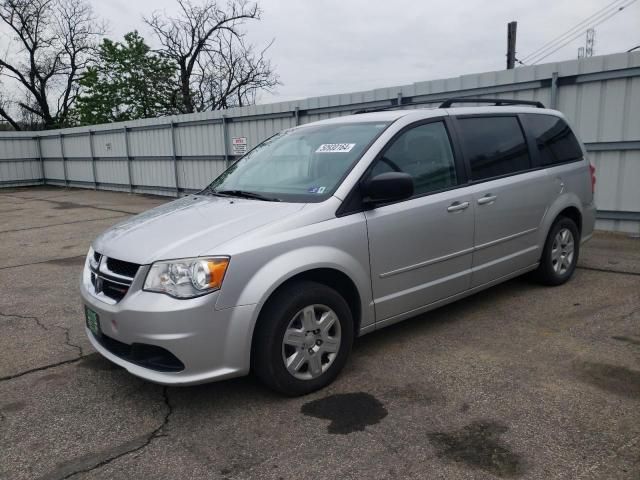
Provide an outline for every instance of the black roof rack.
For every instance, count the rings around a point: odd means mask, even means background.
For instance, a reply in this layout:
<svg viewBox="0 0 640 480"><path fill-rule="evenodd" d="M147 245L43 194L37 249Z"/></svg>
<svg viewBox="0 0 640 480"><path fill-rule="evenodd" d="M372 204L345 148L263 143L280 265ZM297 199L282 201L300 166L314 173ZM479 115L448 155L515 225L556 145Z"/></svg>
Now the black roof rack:
<svg viewBox="0 0 640 480"><path fill-rule="evenodd" d="M509 105L527 105L534 106L538 108L546 108L541 102L535 101L503 99L472 98L468 97L456 98L447 99L440 104L438 108L448 108L455 103L489 103L496 106ZM413 101L409 98L405 97L399 101L395 99L391 100L391 105L361 109L354 111L353 114L358 114L385 111L396 109L401 109L408 106L413 106L437 103L442 100L435 99L431 100Z"/></svg>
<svg viewBox="0 0 640 480"><path fill-rule="evenodd" d="M538 101L515 100L509 99L499 99L477 98L472 98L466 97L464 98L453 98L445 101L440 104L439 108L449 108L455 103L489 103L495 106L512 105L525 105L534 106L538 108L545 108L544 104Z"/></svg>

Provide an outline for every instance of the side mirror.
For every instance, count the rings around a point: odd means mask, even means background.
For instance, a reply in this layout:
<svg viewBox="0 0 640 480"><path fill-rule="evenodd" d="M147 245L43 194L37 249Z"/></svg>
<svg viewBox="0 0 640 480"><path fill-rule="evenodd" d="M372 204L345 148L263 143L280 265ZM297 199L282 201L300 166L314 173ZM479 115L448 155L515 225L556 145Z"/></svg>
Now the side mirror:
<svg viewBox="0 0 640 480"><path fill-rule="evenodd" d="M411 197L414 192L414 184L413 179L409 174L401 172L388 172L377 175L365 181L361 187L364 202L370 204L384 203L401 200Z"/></svg>

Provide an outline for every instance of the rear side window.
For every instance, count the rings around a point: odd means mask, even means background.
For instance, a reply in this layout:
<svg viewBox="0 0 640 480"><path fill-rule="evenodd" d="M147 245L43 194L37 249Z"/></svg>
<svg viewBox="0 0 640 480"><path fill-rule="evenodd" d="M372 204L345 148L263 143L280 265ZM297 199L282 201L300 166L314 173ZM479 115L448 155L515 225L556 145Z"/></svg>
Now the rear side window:
<svg viewBox="0 0 640 480"><path fill-rule="evenodd" d="M541 165L546 166L574 161L581 159L583 154L579 144L575 136L565 121L561 118L549 115L535 114L526 114L526 124L528 130L534 138Z"/></svg>
<svg viewBox="0 0 640 480"><path fill-rule="evenodd" d="M531 167L526 141L518 120L515 116L498 116L494 117L481 117L463 118L458 120L464 153L470 164L472 180L481 180L516 173L527 170Z"/></svg>

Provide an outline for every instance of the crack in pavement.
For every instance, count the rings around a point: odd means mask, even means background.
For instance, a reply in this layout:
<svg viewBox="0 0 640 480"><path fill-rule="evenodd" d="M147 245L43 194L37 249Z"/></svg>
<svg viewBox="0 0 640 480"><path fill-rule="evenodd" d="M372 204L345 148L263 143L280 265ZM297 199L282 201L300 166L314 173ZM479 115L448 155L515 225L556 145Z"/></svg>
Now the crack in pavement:
<svg viewBox="0 0 640 480"><path fill-rule="evenodd" d="M82 346L76 344L71 342L70 333L71 327L67 327L59 325L53 325L53 327L60 329L64 331L65 339L64 343L68 346L77 350L78 352L78 357L82 357L84 354ZM38 326L42 329L46 331L50 331L50 329L40 321L39 317L33 316L29 316L17 314L7 314L0 311L0 317L4 317L9 318L11 317L35 321Z"/></svg>
<svg viewBox="0 0 640 480"><path fill-rule="evenodd" d="M52 200L51 198L62 196L67 196L65 195L58 195L51 197L38 198L30 197L22 197L7 195L3 195L7 197L11 197L22 200L26 200L41 201L49 203L57 204L61 208L67 208L72 205L71 209L72 208L85 208L126 214L135 216L136 212L130 212L113 208L101 207L93 205L86 205L74 202L68 201L64 201Z"/></svg>
<svg viewBox="0 0 640 480"><path fill-rule="evenodd" d="M100 207L92 205L86 205L73 202L62 201L52 200L45 200L46 202L51 203L57 204L61 209L70 208L84 208L97 210L102 211L107 211L126 214L130 215L134 215L137 213L117 209L111 208Z"/></svg>
<svg viewBox="0 0 640 480"><path fill-rule="evenodd" d="M636 272L619 270L614 270L602 268L585 266L578 266L575 268L579 269L600 272L618 274L625 275L640 276L640 272Z"/></svg>
<svg viewBox="0 0 640 480"><path fill-rule="evenodd" d="M77 361L84 357L84 352L82 346L71 342L70 333L71 327L66 327L59 325L53 325L53 327L63 330L65 338L64 344L76 350L77 350L77 358L62 361L40 367L38 367L14 374L2 377L0 377L0 382L21 377L21 376L59 366ZM30 316L15 314L7 314L0 311L0 317L11 318L18 318L28 320L33 320L43 331L50 331L50 328L43 324L37 316Z"/></svg>
<svg viewBox="0 0 640 480"><path fill-rule="evenodd" d="M65 480L79 474L91 472L123 457L142 450L151 444L156 439L167 436L164 431L168 424L173 413L173 407L170 401L168 391L168 387L164 386L162 390L163 400L166 407L166 411L162 423L152 431L147 434L120 445L109 451L109 455L101 460L97 460L96 455L91 455L67 462L54 470L42 476L40 480Z"/></svg>
<svg viewBox="0 0 640 480"><path fill-rule="evenodd" d="M22 377L22 376L37 372L46 370L57 367L63 365L73 363L80 361L83 357L77 357L70 359L64 360L56 363L30 369L25 371L14 374L8 375L0 378L0 382L6 381Z"/></svg>
<svg viewBox="0 0 640 480"><path fill-rule="evenodd" d="M56 198L64 196L68 196L78 192L76 191L64 189L64 193L57 192L56 194L45 197L39 197L19 196L14 194L23 192L13 192L3 193L5 192L0 193L0 197L9 197L17 199L38 200L44 200L52 198Z"/></svg>
<svg viewBox="0 0 640 480"><path fill-rule="evenodd" d="M59 223L53 224L49 224L40 226L28 227L16 229L6 230L1 230L0 234L7 233L11 233L24 231L28 231L38 229L75 224L81 223L92 222L125 217L127 215L116 215L114 216L97 218L95 219L79 220ZM129 215L134 215L133 213Z"/></svg>
<svg viewBox="0 0 640 480"><path fill-rule="evenodd" d="M4 317L8 318L12 317L29 320L34 320L39 327L47 332L48 328L43 324L42 324L39 318L34 316L28 316L16 314L6 314L2 312L0 312L0 317Z"/></svg>
<svg viewBox="0 0 640 480"><path fill-rule="evenodd" d="M64 330L65 336L65 344L71 347L76 349L78 352L78 357L81 358L85 355L84 354L82 346L77 344L71 343L70 334L71 327L65 327L57 325L54 326L58 328Z"/></svg>
<svg viewBox="0 0 640 480"><path fill-rule="evenodd" d="M0 267L0 270L3 270L28 266L43 264L49 264L53 262L68 260L73 260L86 257L86 254L82 255L77 255L69 257L56 258L39 261L30 263L14 265L4 266Z"/></svg>

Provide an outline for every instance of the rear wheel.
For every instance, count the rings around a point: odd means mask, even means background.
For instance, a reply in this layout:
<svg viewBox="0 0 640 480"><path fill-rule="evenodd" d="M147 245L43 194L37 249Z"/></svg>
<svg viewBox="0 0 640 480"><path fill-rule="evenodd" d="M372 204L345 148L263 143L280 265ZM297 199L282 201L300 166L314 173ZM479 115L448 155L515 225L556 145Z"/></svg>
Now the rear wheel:
<svg viewBox="0 0 640 480"><path fill-rule="evenodd" d="M261 314L254 337L252 363L254 372L269 387L279 392L292 396L306 394L321 388L332 382L343 367L350 352L353 340L353 322L351 312L344 298L334 290L324 285L313 282L304 281L285 286L270 299Z"/></svg>
<svg viewBox="0 0 640 480"><path fill-rule="evenodd" d="M563 284L571 278L576 267L579 254L580 240L578 229L574 221L566 217L559 217L553 225L548 235L544 248L540 264L537 270L537 277L542 284L554 286Z"/></svg>

